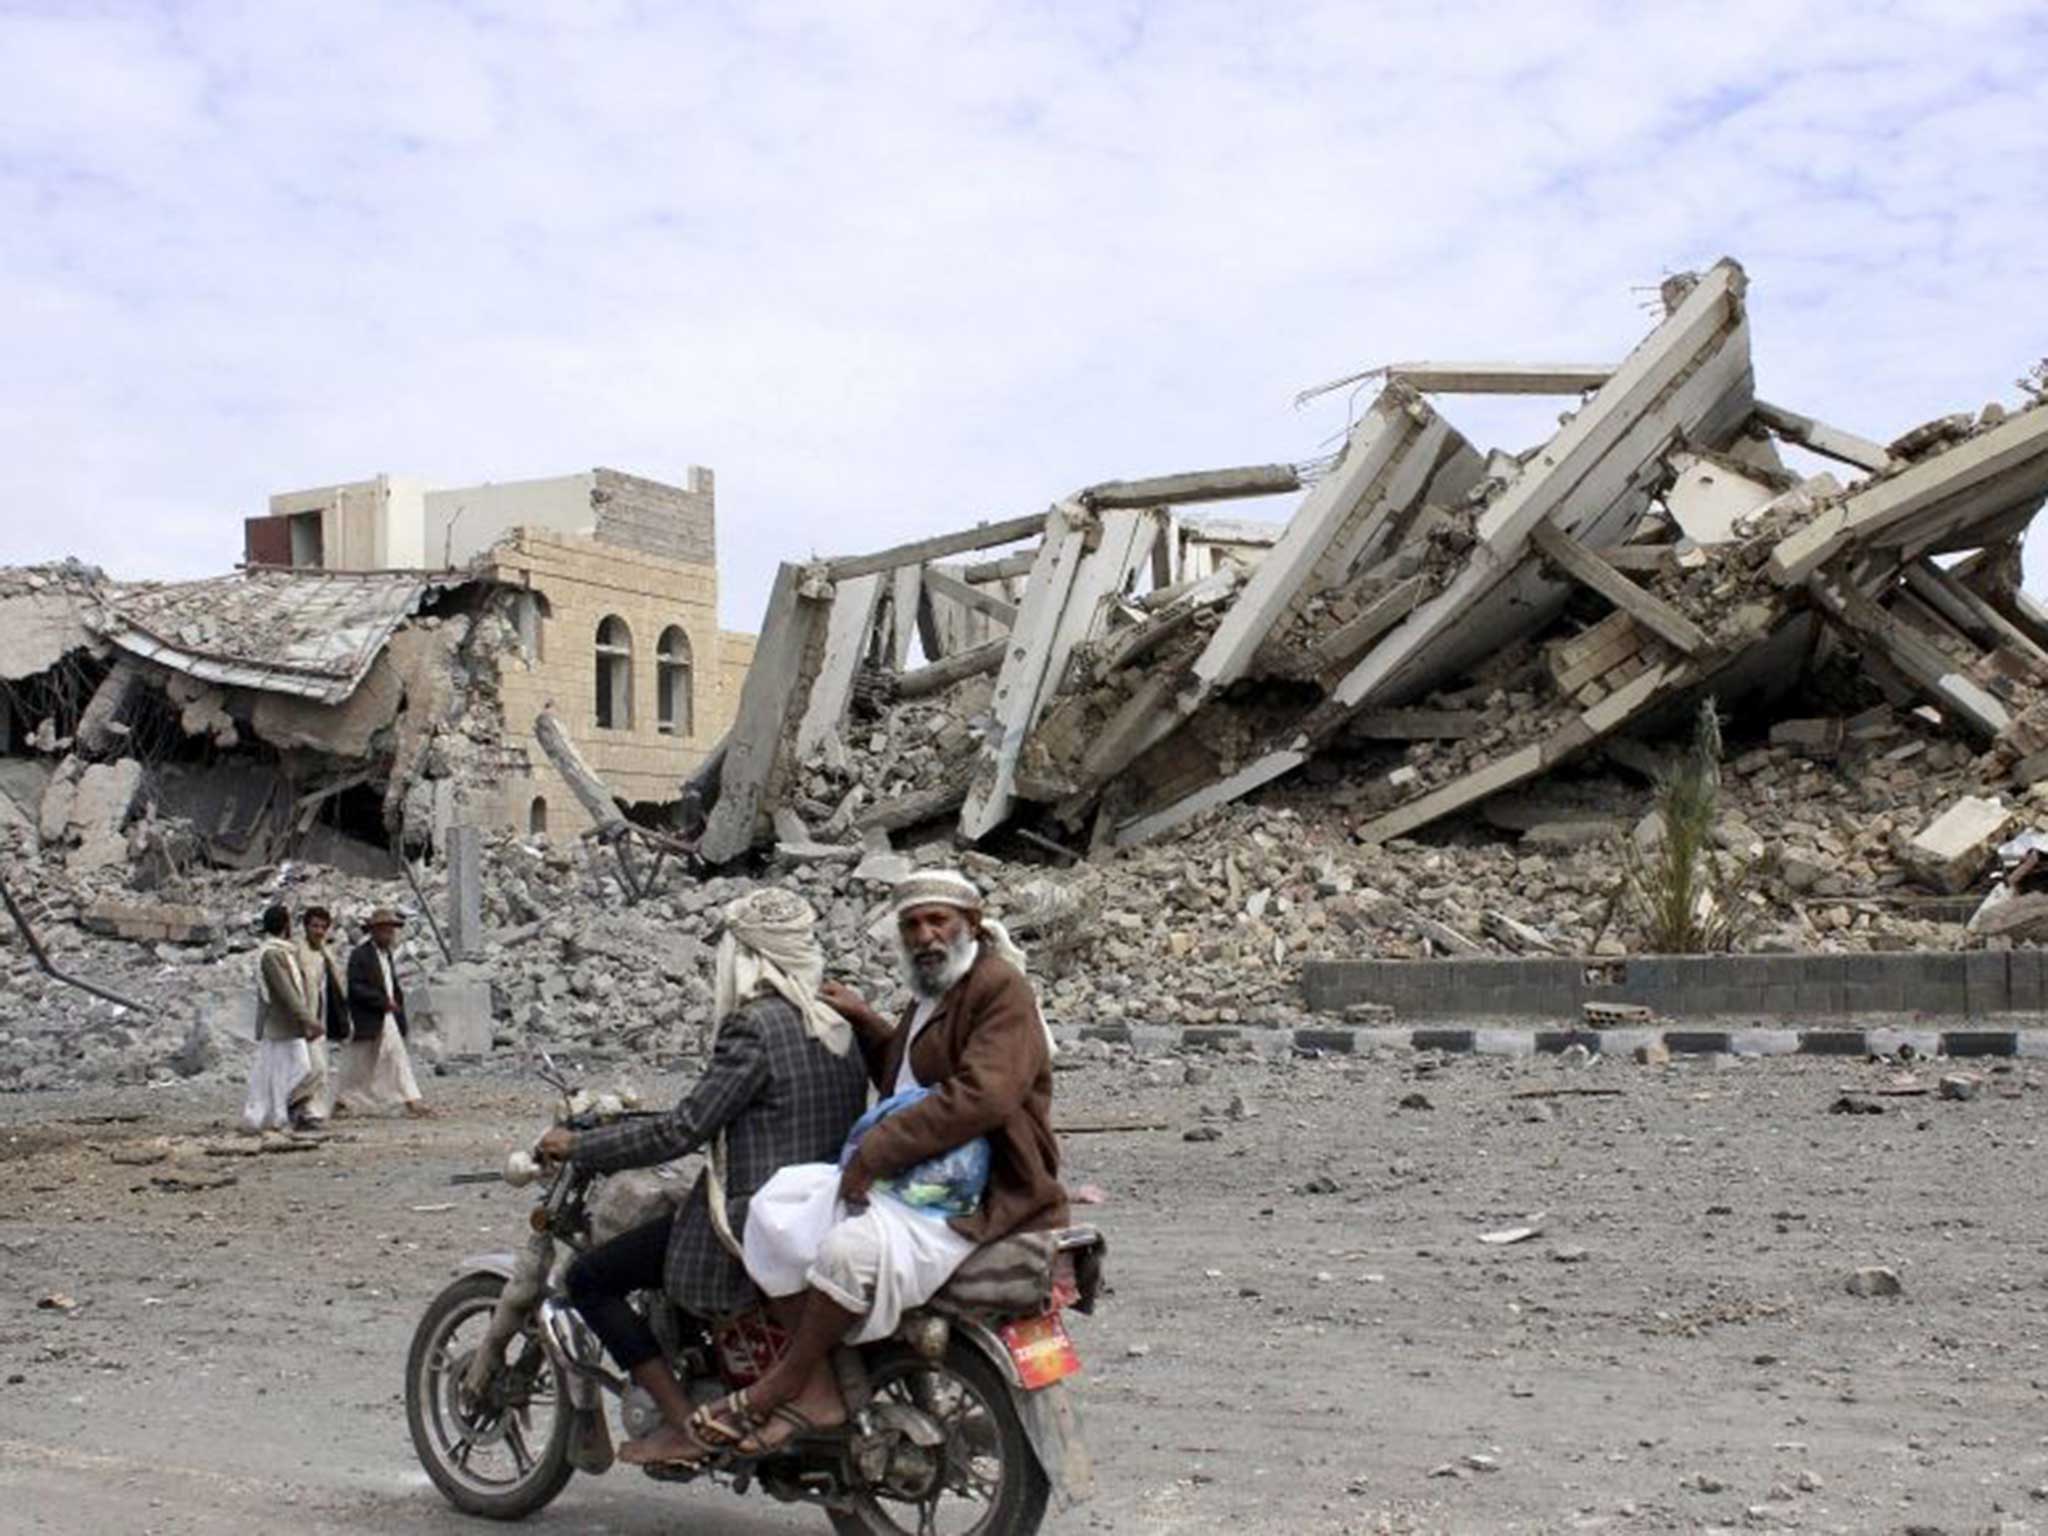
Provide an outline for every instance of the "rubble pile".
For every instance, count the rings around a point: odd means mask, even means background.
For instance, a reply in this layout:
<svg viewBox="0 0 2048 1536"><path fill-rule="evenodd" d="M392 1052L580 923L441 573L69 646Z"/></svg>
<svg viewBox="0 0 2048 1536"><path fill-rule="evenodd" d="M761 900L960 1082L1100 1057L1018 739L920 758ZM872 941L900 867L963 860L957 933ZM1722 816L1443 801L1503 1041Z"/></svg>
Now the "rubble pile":
<svg viewBox="0 0 2048 1536"><path fill-rule="evenodd" d="M1662 321L1617 365L1405 362L1359 376L1376 387L1328 464L1251 466L1090 485L1039 514L779 571L731 732L654 828L611 793L545 711L533 731L594 825L581 842L499 836L482 853L479 930L440 955L415 923L411 956L438 993L482 997L486 1043L672 1056L703 1048L716 908L758 880L789 883L819 908L837 969L877 993L895 991L883 896L915 862L965 863L1028 942L1055 1025L1295 1023L1300 962L1329 955L1623 954L1639 936L1614 928L1621 842L1656 843L1656 787L1709 700L1723 736L1714 857L1756 871L1747 943L1782 950L2021 944L2048 937L2048 890L2023 838L2048 792L2048 611L2020 588L2020 542L2048 491L2048 410L2038 369L2019 404L1944 417L1882 444L1757 397L1741 267L1726 261L1664 284ZM407 879L400 856L445 855L452 827L490 823L490 787L509 765L497 679L520 645L515 596L473 573L245 571L210 582L125 587L74 563L0 574L0 845L52 962L141 1004L128 1010L50 979L14 933L5 935L0 1088L203 1072L233 1061L256 913L274 894L343 912L453 900L446 867ZM1436 403L1462 393L1556 394L1570 403L1554 436L1516 453L1473 446ZM1208 504L1298 494L1284 525L1211 518Z"/></svg>

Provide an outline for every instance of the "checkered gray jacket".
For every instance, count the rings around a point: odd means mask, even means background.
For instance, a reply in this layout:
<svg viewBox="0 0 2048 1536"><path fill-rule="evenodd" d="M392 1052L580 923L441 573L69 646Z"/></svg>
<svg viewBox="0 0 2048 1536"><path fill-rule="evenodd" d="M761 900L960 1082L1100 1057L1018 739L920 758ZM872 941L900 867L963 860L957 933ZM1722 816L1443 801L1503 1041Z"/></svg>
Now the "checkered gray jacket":
<svg viewBox="0 0 2048 1536"><path fill-rule="evenodd" d="M728 1135L727 1208L733 1234L743 1235L749 1198L778 1170L790 1164L835 1162L851 1128L867 1105L868 1079L860 1050L836 1056L809 1036L796 1009L779 997L761 997L734 1011L721 1026L709 1064L693 1088L671 1111L577 1134L570 1158L580 1168L607 1173L669 1162L708 1146L721 1129ZM710 1221L706 1180L701 1176L674 1219L665 1265L665 1286L672 1301L701 1318L717 1320L750 1307L759 1297L740 1262L725 1249Z"/></svg>

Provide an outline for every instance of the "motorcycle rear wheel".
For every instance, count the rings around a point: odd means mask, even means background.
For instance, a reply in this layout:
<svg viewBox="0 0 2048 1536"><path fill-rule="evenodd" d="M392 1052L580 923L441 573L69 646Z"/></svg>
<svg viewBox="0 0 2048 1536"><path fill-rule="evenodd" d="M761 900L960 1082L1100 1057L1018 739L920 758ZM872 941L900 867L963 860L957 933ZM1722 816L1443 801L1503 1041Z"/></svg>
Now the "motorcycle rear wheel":
<svg viewBox="0 0 2048 1536"><path fill-rule="evenodd" d="M1050 1497L1050 1482L1032 1449L1010 1387L989 1362L970 1346L955 1338L941 1361L933 1363L900 1344L883 1345L868 1358L868 1376L877 1402L900 1401L936 1417L947 1432L945 1485L923 1503L865 1493L857 1497L853 1509L827 1511L837 1536L1033 1536L1042 1523Z"/></svg>
<svg viewBox="0 0 2048 1536"><path fill-rule="evenodd" d="M567 1456L573 1417L533 1325L511 1340L491 1392L511 1391L506 1401L470 1403L460 1381L468 1359L481 1341L505 1282L498 1276L478 1274L457 1279L434 1299L416 1327L406 1366L405 1395L409 1428L420 1464L450 1503L467 1514L505 1521L524 1519L554 1500L574 1473ZM537 1412L549 1414L545 1434L536 1447L529 1440ZM500 1459L510 1461L509 1476L493 1476L490 1470ZM481 1448L490 1459L490 1467L475 1464Z"/></svg>

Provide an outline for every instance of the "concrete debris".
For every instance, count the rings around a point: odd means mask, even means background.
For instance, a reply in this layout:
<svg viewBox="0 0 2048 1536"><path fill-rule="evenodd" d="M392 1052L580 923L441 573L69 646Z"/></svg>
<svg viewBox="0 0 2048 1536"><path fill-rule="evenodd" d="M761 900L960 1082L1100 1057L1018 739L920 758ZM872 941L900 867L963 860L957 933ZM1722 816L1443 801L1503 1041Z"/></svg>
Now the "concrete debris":
<svg viewBox="0 0 2048 1536"><path fill-rule="evenodd" d="M720 865L771 843L778 809L796 809L818 843L951 834L997 854L1105 859L1204 823L1247 796L1344 818L1356 844L1402 843L1557 787L1538 815L1508 826L1546 871L1605 847L1648 809L1644 796L1573 796L1589 757L1650 766L1711 696L1745 748L1737 772L1760 791L1748 846L1783 848L1798 873L1786 925L1810 937L1883 921L1873 906L1804 910L1813 897L1886 901L1902 875L1951 894L1982 872L1967 859L1872 846L1871 825L1823 827L1789 790L1808 764L1882 775L1893 794L1864 796L1888 835L1931 782L1962 795L2048 776L2048 611L2018 590L2016 545L2048 491L2048 405L1946 418L1884 444L1755 398L1743 269L1728 260L1665 285L1662 321L1619 365L1418 362L1374 371L1382 386L1285 521L1257 526L1183 517L1176 508L1291 489L1293 478L1261 466L1078 490L1038 519L992 524L874 555L789 568L771 601L756 665L702 853ZM1440 413L1433 398L1474 391L1574 396L1557 434L1521 453L1481 452ZM1428 952L1534 952L1571 943L1572 930L1483 909L1453 915L1420 909L1402 925ZM915 589L925 656L913 666L878 593ZM1786 468L1778 443L1833 458L1841 469L1804 478ZM1030 541L1023 554L943 568L938 559Z"/></svg>

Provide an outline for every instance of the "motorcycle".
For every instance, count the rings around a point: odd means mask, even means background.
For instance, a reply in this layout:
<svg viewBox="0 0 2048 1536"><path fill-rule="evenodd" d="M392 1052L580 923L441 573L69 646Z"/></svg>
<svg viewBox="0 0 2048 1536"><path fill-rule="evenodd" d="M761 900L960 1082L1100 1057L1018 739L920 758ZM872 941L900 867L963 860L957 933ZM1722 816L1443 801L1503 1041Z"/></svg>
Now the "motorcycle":
<svg viewBox="0 0 2048 1536"><path fill-rule="evenodd" d="M1092 1492L1092 1471L1069 1386L1081 1366L1061 1313L1091 1311L1101 1287L1104 1244L1099 1232L1083 1226L1001 1242L978 1251L928 1305L907 1314L891 1339L837 1351L832 1362L850 1414L846 1425L799 1436L756 1459L725 1455L703 1465L644 1468L657 1481L726 1483L738 1495L757 1487L779 1501L819 1506L841 1536L1033 1536L1053 1502L1064 1508ZM410 1432L422 1466L449 1502L469 1515L519 1520L550 1504L577 1471L601 1475L615 1460L605 1399L614 1399L624 1434L639 1438L660 1426L660 1412L647 1392L607 1366L601 1345L564 1298L562 1271L594 1241L592 1208L606 1179L514 1152L501 1175L509 1184L542 1186L525 1250L469 1256L417 1324L406 1364L405 1394ZM714 1402L760 1378L787 1339L762 1308L717 1326L683 1312L658 1292L633 1297L692 1403ZM577 1092L545 1056L538 1073L565 1101L561 1122L579 1131L634 1113L616 1099Z"/></svg>

